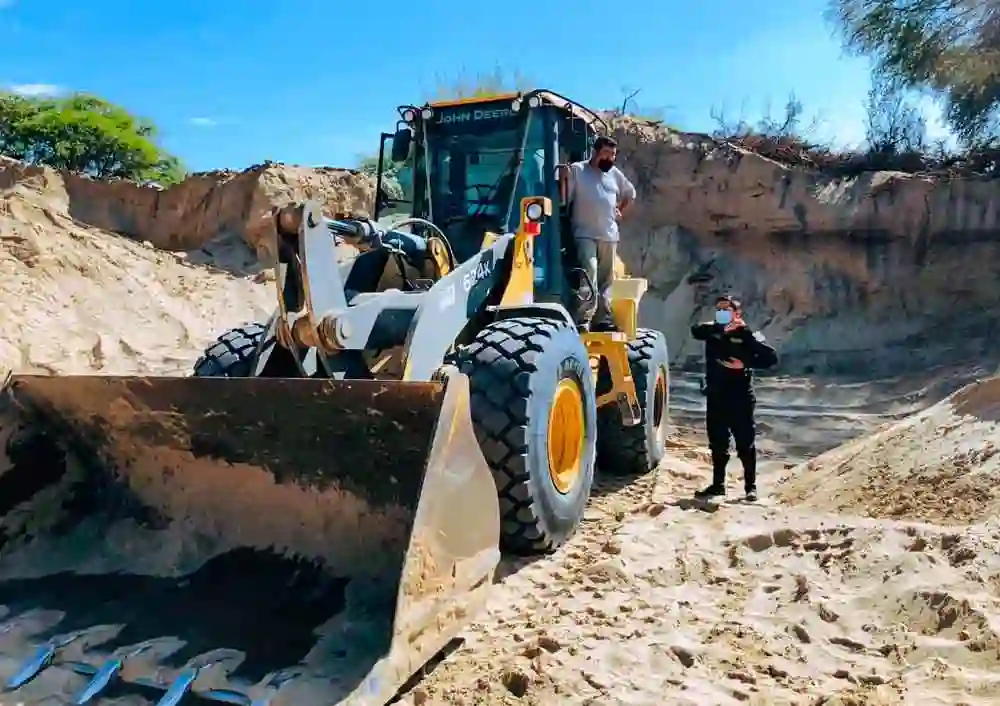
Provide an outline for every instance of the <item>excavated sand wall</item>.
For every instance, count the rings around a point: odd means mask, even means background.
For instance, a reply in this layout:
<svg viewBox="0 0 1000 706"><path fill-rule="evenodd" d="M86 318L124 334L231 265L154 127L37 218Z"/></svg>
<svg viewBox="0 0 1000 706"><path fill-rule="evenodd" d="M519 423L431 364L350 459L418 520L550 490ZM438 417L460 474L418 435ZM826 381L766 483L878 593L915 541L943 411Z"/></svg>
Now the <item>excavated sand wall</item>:
<svg viewBox="0 0 1000 706"><path fill-rule="evenodd" d="M830 372L882 374L964 358L977 359L996 352L994 307L1000 302L1000 182L981 178L947 179L890 172L869 173L855 178L832 178L812 170L789 167L709 138L621 120L616 126L622 166L636 184L640 198L623 230L621 256L631 273L648 278L651 286L640 313L644 324L665 330L676 361L694 363L701 351L686 333L690 322L706 318L717 294L732 291L745 298L749 320L778 344L783 355L782 372Z"/></svg>
<svg viewBox="0 0 1000 706"><path fill-rule="evenodd" d="M665 330L675 362L695 365L702 351L688 336L689 323L707 317L716 294L733 291L745 300L750 323L764 330L783 353L782 373L888 374L965 359L978 360L995 353L993 308L1000 302L1000 238L1000 183L984 178L943 178L877 171L852 178L834 178L813 170L787 166L702 135L680 133L638 121L620 120L614 125L623 167L639 189L639 200L624 227L621 256L629 271L651 282L640 312L645 325ZM148 242L158 248L188 252L191 262L230 263L229 271L251 272L274 261L274 231L271 207L308 198L320 200L328 213L369 211L375 180L348 170L303 168L268 163L243 171L196 174L165 191L124 182L108 183L0 161L0 190L29 178L37 182L58 182L61 206L77 222Z"/></svg>
<svg viewBox="0 0 1000 706"><path fill-rule="evenodd" d="M195 175L166 191L124 182L105 183L0 158L0 369L37 372L187 373L204 346L222 331L247 322L266 320L277 303L273 281L264 270L273 261L276 239L271 208L307 198L320 200L328 212L365 212L373 191L372 180L345 170L309 169L269 164L243 171Z"/></svg>
<svg viewBox="0 0 1000 706"><path fill-rule="evenodd" d="M222 171L193 174L178 184L165 189L138 185L127 181L103 182L76 175L0 159L0 189L11 188L15 183L31 181L49 190L64 191L66 213L80 223L148 242L156 248L174 251L192 251L235 240L244 242L262 264L273 262L275 242L274 222L270 215L272 207L308 199L320 200L326 213L351 212L360 214L369 212L374 191L374 179L349 170L326 168L308 168L266 163L240 172Z"/></svg>

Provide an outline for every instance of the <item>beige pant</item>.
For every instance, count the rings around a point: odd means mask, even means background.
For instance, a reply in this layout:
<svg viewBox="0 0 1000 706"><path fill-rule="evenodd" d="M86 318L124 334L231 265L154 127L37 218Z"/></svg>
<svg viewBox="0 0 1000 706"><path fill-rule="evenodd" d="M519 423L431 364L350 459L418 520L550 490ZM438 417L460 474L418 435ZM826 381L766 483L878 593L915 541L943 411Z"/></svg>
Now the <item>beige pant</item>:
<svg viewBox="0 0 1000 706"><path fill-rule="evenodd" d="M576 244L581 267L587 274L596 290L596 297L582 305L578 319L578 323L612 323L611 304L611 291L614 275L617 243L590 239L577 239Z"/></svg>

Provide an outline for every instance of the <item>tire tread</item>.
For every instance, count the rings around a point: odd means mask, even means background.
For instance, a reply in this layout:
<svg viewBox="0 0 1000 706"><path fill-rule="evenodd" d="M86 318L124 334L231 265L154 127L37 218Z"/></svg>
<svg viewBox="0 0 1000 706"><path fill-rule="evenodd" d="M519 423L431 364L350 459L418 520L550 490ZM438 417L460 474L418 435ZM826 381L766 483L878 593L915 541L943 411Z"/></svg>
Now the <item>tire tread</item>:
<svg viewBox="0 0 1000 706"><path fill-rule="evenodd" d="M257 323L249 323L227 331L219 336L213 344L209 346L194 364L194 377L249 377L252 372L252 364L258 344L266 333L265 327Z"/></svg>
<svg viewBox="0 0 1000 706"><path fill-rule="evenodd" d="M648 466L645 423L630 427L622 425L617 405L612 404L598 409L598 456L601 472L615 476L641 475L649 470ZM657 330L639 328L635 341L629 342L628 357L638 399L643 407L648 393L647 374L654 356L657 341L662 335ZM643 414L648 413L644 407Z"/></svg>
<svg viewBox="0 0 1000 706"><path fill-rule="evenodd" d="M552 551L556 543L552 538L544 536L541 519L536 512L525 456L528 452L528 412L531 395L530 376L537 368L534 361L560 327L569 327L556 321L530 318L512 318L498 321L482 331L462 354L459 367L470 379L473 423L480 446L493 473L497 488L500 508L502 543L506 550L515 553L534 553Z"/></svg>

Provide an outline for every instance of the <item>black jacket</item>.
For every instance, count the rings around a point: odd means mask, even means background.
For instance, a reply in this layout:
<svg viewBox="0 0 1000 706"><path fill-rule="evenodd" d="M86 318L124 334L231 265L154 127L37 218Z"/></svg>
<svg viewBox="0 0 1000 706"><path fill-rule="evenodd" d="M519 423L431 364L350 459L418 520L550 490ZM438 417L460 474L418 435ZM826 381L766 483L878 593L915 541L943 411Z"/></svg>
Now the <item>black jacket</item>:
<svg viewBox="0 0 1000 706"><path fill-rule="evenodd" d="M712 322L692 325L691 330L694 339L706 342L705 361L706 369L705 382L707 394L752 392L753 369L767 369L777 364L778 358L776 351L766 341L762 333L752 331L747 325L727 333L722 325ZM720 362L734 357L744 363L744 369L735 370L725 367Z"/></svg>

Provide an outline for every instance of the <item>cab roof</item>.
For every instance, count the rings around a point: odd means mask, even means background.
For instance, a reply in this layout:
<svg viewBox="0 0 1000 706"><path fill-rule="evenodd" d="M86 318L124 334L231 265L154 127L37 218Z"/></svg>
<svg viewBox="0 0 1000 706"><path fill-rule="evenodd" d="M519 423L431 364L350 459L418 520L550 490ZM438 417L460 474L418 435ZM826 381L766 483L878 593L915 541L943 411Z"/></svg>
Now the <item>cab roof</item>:
<svg viewBox="0 0 1000 706"><path fill-rule="evenodd" d="M527 100L533 97L539 97L544 105L551 105L565 111L582 120L598 132L608 132L608 126L601 116L594 111L562 95L547 89L536 89L524 92L508 92L428 102L427 107L436 109L501 101Z"/></svg>

